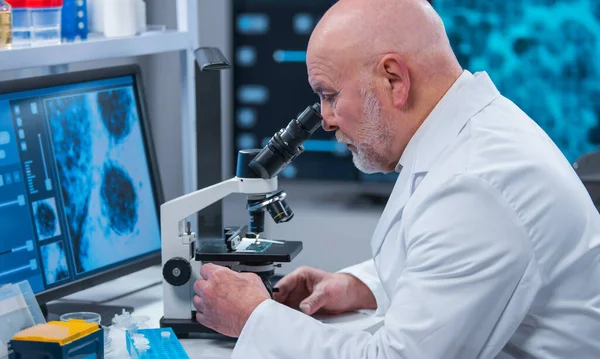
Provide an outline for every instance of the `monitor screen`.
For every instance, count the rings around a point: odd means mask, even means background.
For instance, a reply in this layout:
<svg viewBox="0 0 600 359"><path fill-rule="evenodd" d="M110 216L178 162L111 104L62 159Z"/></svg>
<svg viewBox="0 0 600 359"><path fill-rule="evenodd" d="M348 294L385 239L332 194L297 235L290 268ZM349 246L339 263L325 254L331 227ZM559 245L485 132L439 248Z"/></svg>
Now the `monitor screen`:
<svg viewBox="0 0 600 359"><path fill-rule="evenodd" d="M308 41L315 25L336 0L233 0L233 40L234 56L233 63L234 143L236 150L232 162L237 160L237 150L263 147L274 134L307 107L319 100L309 85L305 60ZM334 132L317 131L304 145L306 151L280 173L279 178L302 179L395 181L396 175L366 175L359 172L354 166L351 153L346 147L336 141Z"/></svg>
<svg viewBox="0 0 600 359"><path fill-rule="evenodd" d="M434 1L434 6L443 19L452 45L462 66L472 72L487 71L503 95L512 100L540 125L558 146L569 161L573 162L582 155L598 148L600 144L600 64L597 59L600 55L600 3L596 0L573 0L541 1L533 0L511 1L461 0Z"/></svg>
<svg viewBox="0 0 600 359"><path fill-rule="evenodd" d="M28 280L36 294L72 283L146 256L158 253L160 249L160 235L157 207L159 198L149 155L135 74L36 88L15 92L0 91L0 284Z"/></svg>

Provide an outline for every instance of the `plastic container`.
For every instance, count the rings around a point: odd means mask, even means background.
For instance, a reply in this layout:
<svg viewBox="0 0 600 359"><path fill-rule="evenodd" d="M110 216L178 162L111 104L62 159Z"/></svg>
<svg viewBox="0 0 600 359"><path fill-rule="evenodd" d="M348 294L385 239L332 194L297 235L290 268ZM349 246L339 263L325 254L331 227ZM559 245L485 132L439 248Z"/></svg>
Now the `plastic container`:
<svg viewBox="0 0 600 359"><path fill-rule="evenodd" d="M103 334L102 328L99 325L78 320L71 320L67 322L51 322L44 324L39 324L31 328L26 329L16 334L9 344L11 348L15 359L50 358L72 359L89 358L103 358L104 349Z"/></svg>
<svg viewBox="0 0 600 359"><path fill-rule="evenodd" d="M26 0L27 7L30 8L31 13L32 35L31 37L32 41L32 46L41 46L61 43L61 15L63 3L63 0Z"/></svg>
<svg viewBox="0 0 600 359"><path fill-rule="evenodd" d="M126 331L127 351L131 358L142 359L152 359L156 358L165 359L189 359L189 357L171 328L162 328L158 329L141 329L134 333Z"/></svg>
<svg viewBox="0 0 600 359"><path fill-rule="evenodd" d="M104 7L103 11L104 21L104 35L107 37L121 37L134 36L137 32L138 4L138 0L102 0Z"/></svg>
<svg viewBox="0 0 600 359"><path fill-rule="evenodd" d="M67 322L74 319L77 320L82 320L88 323L92 323L97 324L101 326L101 315L97 313L91 312L74 312L61 315L59 319L62 322ZM102 327L104 332L104 354L111 352L112 348L112 340L110 337L110 331L109 327Z"/></svg>
<svg viewBox="0 0 600 359"><path fill-rule="evenodd" d="M60 321L65 322L70 321L68 320L75 319L82 320L89 323L93 323L100 324L101 320L101 318L100 314L95 313L91 312L73 312L71 313L67 313L60 316Z"/></svg>
<svg viewBox="0 0 600 359"><path fill-rule="evenodd" d="M62 17L61 30L62 42L71 42L75 41L86 40L88 36L88 13L86 0L64 0L61 17Z"/></svg>
<svg viewBox="0 0 600 359"><path fill-rule="evenodd" d="M103 0L87 0L87 11L88 25L89 33L100 35L103 35L104 31L104 7Z"/></svg>
<svg viewBox="0 0 600 359"><path fill-rule="evenodd" d="M137 33L140 34L144 33L147 29L147 25L146 4L144 0L137 0L137 17L136 21L137 25Z"/></svg>
<svg viewBox="0 0 600 359"><path fill-rule="evenodd" d="M10 5L4 0L0 0L0 49L11 48L12 44L12 9Z"/></svg>
<svg viewBox="0 0 600 359"><path fill-rule="evenodd" d="M37 301L28 281L24 281L16 284L8 284L0 287L0 358L4 358L8 352L7 344L13 337L16 333L25 328L28 328L38 324L42 324L46 323Z"/></svg>
<svg viewBox="0 0 600 359"><path fill-rule="evenodd" d="M9 0L11 7L12 5L13 19L13 47L26 47L30 45L31 41L31 16L29 8L26 5L26 0Z"/></svg>
<svg viewBox="0 0 600 359"><path fill-rule="evenodd" d="M126 332L134 333L143 328L149 328L150 324L150 318L147 316L133 316L127 311L123 310L121 315L116 315L112 320L112 325L110 335L112 345L111 346L111 356L116 358L127 357L126 336Z"/></svg>

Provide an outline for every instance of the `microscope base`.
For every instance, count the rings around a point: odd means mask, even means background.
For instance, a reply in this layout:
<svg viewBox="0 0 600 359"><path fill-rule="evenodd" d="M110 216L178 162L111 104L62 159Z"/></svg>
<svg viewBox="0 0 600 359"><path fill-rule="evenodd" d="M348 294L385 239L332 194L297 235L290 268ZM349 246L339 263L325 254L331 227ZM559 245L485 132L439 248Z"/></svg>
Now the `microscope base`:
<svg viewBox="0 0 600 359"><path fill-rule="evenodd" d="M185 319L172 319L161 317L160 322L160 327L164 328L168 327L172 329L176 336L181 339L184 339L192 337L210 339L217 339L221 340L226 339L235 340L235 338L230 338L200 324L195 318Z"/></svg>

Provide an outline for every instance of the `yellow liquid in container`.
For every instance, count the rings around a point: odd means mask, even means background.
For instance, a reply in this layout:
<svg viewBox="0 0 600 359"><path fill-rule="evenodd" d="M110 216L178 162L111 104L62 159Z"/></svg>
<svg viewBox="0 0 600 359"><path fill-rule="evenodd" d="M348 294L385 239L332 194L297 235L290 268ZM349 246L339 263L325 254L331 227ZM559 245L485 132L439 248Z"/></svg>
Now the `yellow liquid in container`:
<svg viewBox="0 0 600 359"><path fill-rule="evenodd" d="M12 13L9 11L4 11L0 10L0 49L11 48L12 42Z"/></svg>

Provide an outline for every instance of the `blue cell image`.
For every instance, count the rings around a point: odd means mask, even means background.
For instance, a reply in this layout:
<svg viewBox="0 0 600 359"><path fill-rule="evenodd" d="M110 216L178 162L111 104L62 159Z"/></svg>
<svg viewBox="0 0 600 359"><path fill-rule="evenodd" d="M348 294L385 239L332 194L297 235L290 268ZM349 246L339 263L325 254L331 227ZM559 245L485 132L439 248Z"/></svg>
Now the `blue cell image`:
<svg viewBox="0 0 600 359"><path fill-rule="evenodd" d="M136 105L133 86L108 91L104 90L45 100L54 148L75 265L76 274L86 273L142 255L160 248L160 235L153 190L148 169L142 131Z"/></svg>
<svg viewBox="0 0 600 359"><path fill-rule="evenodd" d="M38 239L40 241L53 238L62 234L57 213L56 202L54 198L43 200L32 203Z"/></svg>
<svg viewBox="0 0 600 359"><path fill-rule="evenodd" d="M101 188L101 203L102 215L109 219L110 226L113 231L120 235L130 234L134 231L138 218L138 205L137 192L131 178L125 170L115 163L107 162L103 169L103 176Z"/></svg>
<svg viewBox="0 0 600 359"><path fill-rule="evenodd" d="M596 150L600 145L600 62L596 60L600 57L600 3L596 0L523 0L519 1L459 0L433 1L434 6L443 20L452 46L462 66L472 72L487 71L503 95L512 100L540 125L558 146L571 163L584 154Z"/></svg>
<svg viewBox="0 0 600 359"><path fill-rule="evenodd" d="M41 253L45 278L47 285L53 284L69 278L69 274L63 241L41 246Z"/></svg>
<svg viewBox="0 0 600 359"><path fill-rule="evenodd" d="M81 269L80 257L81 241L87 219L91 192L93 183L90 175L92 168L92 137L89 105L85 95L78 95L69 97L47 100L45 104L50 120L55 156L61 184L61 189L65 212L77 267Z"/></svg>
<svg viewBox="0 0 600 359"><path fill-rule="evenodd" d="M126 88L122 88L114 90L98 92L97 95L97 102L99 107L102 120L109 134L118 142L122 141L131 131L131 116L133 103L130 91Z"/></svg>

